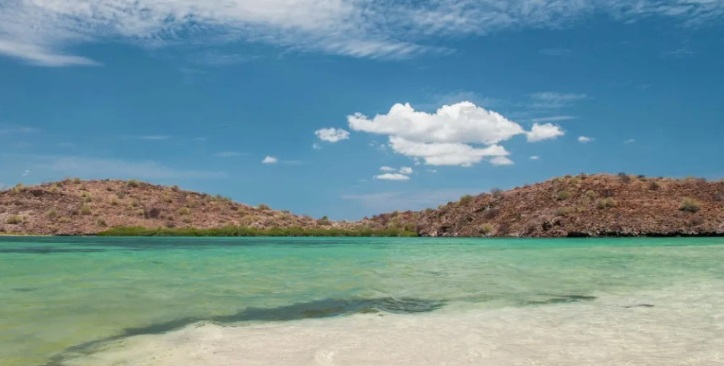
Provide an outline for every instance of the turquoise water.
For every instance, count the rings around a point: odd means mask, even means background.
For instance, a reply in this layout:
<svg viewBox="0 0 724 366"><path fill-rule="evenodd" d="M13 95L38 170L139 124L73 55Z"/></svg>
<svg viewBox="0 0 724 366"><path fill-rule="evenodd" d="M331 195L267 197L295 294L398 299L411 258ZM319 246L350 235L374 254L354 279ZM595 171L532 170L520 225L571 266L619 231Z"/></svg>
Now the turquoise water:
<svg viewBox="0 0 724 366"><path fill-rule="evenodd" d="M618 239L538 239L322 238L21 238L0 237L0 365L26 365L63 364L68 354L89 353L98 344L136 335L169 332L200 321L237 325L284 322L310 318L331 319L358 314L433 314L513 308L535 309L593 302L604 295L629 296L644 291L657 291L681 284L719 284L724 278L724 238Z"/></svg>

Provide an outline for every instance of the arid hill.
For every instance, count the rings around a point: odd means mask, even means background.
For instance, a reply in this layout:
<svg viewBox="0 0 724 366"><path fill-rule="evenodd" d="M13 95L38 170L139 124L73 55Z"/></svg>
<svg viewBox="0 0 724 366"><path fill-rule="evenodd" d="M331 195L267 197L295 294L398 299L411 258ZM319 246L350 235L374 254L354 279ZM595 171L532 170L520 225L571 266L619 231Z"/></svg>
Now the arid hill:
<svg viewBox="0 0 724 366"><path fill-rule="evenodd" d="M629 236L724 235L724 181L708 182L703 179L692 178L684 179L650 178L641 176L617 175L581 175L556 178L538 184L528 185L503 192L498 190L476 196L465 196L461 200L420 212L405 212L379 215L370 219L378 226L393 226L412 227L421 236L506 236L529 237L606 236Z"/></svg>
<svg viewBox="0 0 724 366"><path fill-rule="evenodd" d="M398 212L379 215L359 222L337 222L273 210L264 205L254 207L234 202L224 197L197 193L135 181L102 180L96 181L67 180L30 187L18 186L0 193L0 234L77 235L94 235L115 227L137 227L151 229L179 229L183 228L214 229L234 226L261 230L286 228L338 230L388 230L394 236L397 229L411 231L423 236L505 236L528 237L611 236L724 235L724 181L710 182L697 178L677 179L636 177L620 174L567 176L506 191L497 190L476 196L465 196L458 201L420 212Z"/></svg>
<svg viewBox="0 0 724 366"><path fill-rule="evenodd" d="M167 187L134 181L103 180L99 181L68 180L29 187L18 186L0 193L0 233L12 234L83 235L95 234L117 226L153 228L194 228L205 229L229 226L241 226L259 229L296 227L301 228L326 228L351 226L347 223L335 223L325 219L317 220L307 216L299 216L283 211L275 211L264 205L254 207L234 202L227 198L185 191L175 187Z"/></svg>

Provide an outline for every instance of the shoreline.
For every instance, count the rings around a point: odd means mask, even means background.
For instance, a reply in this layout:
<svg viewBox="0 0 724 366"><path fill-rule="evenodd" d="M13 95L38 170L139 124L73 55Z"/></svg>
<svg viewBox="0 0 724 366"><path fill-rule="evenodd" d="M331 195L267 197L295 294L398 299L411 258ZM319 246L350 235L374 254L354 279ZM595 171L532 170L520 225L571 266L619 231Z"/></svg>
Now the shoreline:
<svg viewBox="0 0 724 366"><path fill-rule="evenodd" d="M180 365L286 365L290 359L301 365L326 365L409 364L422 365L484 363L500 365L516 365L537 362L544 365L596 365L636 360L643 364L673 365L711 363L722 361L714 345L724 340L719 330L724 324L708 319L709 305L724 301L721 295L692 291L680 284L671 288L643 291L622 295L605 295L593 301L531 307L510 307L487 309L451 309L419 314L359 314L343 317L297 320L289 322L256 322L224 325L206 321L198 322L168 332L136 335L97 344L85 349L74 350L58 360L58 365L91 366L119 363L127 364ZM716 282L708 284L713 289L721 284ZM409 338L410 331L417 337Z"/></svg>

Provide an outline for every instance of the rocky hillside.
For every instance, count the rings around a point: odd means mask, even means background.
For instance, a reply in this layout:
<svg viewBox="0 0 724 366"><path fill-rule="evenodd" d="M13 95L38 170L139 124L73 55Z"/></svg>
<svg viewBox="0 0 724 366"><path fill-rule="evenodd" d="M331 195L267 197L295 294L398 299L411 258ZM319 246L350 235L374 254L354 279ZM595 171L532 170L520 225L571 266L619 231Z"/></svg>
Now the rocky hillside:
<svg viewBox="0 0 724 366"><path fill-rule="evenodd" d="M535 237L657 235L724 235L724 181L711 182L693 178L678 180L674 179L637 177L620 174L567 176L506 191L497 190L476 196L464 196L461 200L419 212L398 212L380 215L354 223L337 222L273 210L263 205L254 207L234 202L227 198L134 181L105 180L101 181L83 181L75 179L29 187L18 186L0 193L0 234L88 235L103 232L113 227L172 228L212 229L233 226L264 230L284 228L362 230L408 230L423 236L502 236Z"/></svg>
<svg viewBox="0 0 724 366"><path fill-rule="evenodd" d="M496 190L476 196L465 196L461 200L420 212L398 212L376 216L370 219L376 226L397 226L413 228L422 236L507 236L530 237L613 236L724 235L724 181L709 182L697 178L679 179L653 178L620 174L616 175L584 175L560 177L541 183L520 187L507 191Z"/></svg>
<svg viewBox="0 0 724 366"><path fill-rule="evenodd" d="M227 198L185 191L175 187L167 187L134 181L105 180L101 181L83 181L75 179L29 187L18 186L0 193L0 234L40 234L73 235L95 234L116 226L154 228L183 228L190 227L202 229L216 228L232 225L260 229L293 227L300 228L345 228L352 225L347 223L335 223L325 219L317 220L307 216L299 216L283 211L275 211L263 205L256 207L236 203Z"/></svg>

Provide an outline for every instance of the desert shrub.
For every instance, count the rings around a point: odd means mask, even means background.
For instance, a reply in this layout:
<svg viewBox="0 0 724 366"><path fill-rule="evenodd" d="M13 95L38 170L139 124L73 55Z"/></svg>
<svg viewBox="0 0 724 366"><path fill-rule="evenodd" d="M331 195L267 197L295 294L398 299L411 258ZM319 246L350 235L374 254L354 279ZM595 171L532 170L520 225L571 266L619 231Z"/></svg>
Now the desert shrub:
<svg viewBox="0 0 724 366"><path fill-rule="evenodd" d="M140 182L138 180L132 179L127 182L127 186L131 188L135 188L140 186Z"/></svg>
<svg viewBox="0 0 724 366"><path fill-rule="evenodd" d="M256 207L260 210L270 210L270 207L268 205L264 204L260 204Z"/></svg>
<svg viewBox="0 0 724 366"><path fill-rule="evenodd" d="M45 215L46 217L52 220L56 219L59 215L56 209L52 208L45 213Z"/></svg>
<svg viewBox="0 0 724 366"><path fill-rule="evenodd" d="M500 213L499 209L495 208L488 208L490 209L486 209L483 213L483 218L487 220L491 220L498 216L499 212Z"/></svg>
<svg viewBox="0 0 724 366"><path fill-rule="evenodd" d="M707 182L706 178L702 178L690 176L691 177L687 177L683 180L686 182L695 183L705 183Z"/></svg>
<svg viewBox="0 0 724 366"><path fill-rule="evenodd" d="M507 236L511 231L511 227L510 223L506 222L504 222L498 225L496 234L500 236Z"/></svg>
<svg viewBox="0 0 724 366"><path fill-rule="evenodd" d="M321 226L327 226L331 224L331 223L327 216L325 216L317 220L317 224Z"/></svg>
<svg viewBox="0 0 724 366"><path fill-rule="evenodd" d="M7 217L5 221L6 224L16 225L22 223L23 221L22 217L21 217L17 215L11 215Z"/></svg>
<svg viewBox="0 0 724 366"><path fill-rule="evenodd" d="M17 194L18 193L22 192L24 189L24 185L21 183L17 183L11 190L12 192Z"/></svg>
<svg viewBox="0 0 724 366"><path fill-rule="evenodd" d="M157 208L151 208L150 210L146 211L144 215L146 218L155 219L160 217L161 215L161 210Z"/></svg>
<svg viewBox="0 0 724 366"><path fill-rule="evenodd" d="M491 194L494 198L499 199L497 198L502 198L503 194L503 192L501 189L497 188L492 188L490 191Z"/></svg>
<svg viewBox="0 0 724 366"><path fill-rule="evenodd" d="M223 237L242 236L293 236L297 237L302 236L336 236L359 237L408 237L417 236L417 233L408 231L391 229L372 229L364 226L352 229L320 228L304 228L298 227L280 228L262 229L239 226L226 226L218 228L208 229L186 228L163 228L149 229L138 227L116 227L98 234L101 236L219 236Z"/></svg>
<svg viewBox="0 0 724 366"><path fill-rule="evenodd" d="M571 197L571 195L568 191L564 190L563 191L559 191L556 196L557 200L566 200Z"/></svg>
<svg viewBox="0 0 724 366"><path fill-rule="evenodd" d="M648 185L648 189L654 191L658 191L660 188L660 184L655 181L651 180Z"/></svg>
<svg viewBox="0 0 724 366"><path fill-rule="evenodd" d="M215 196L211 197L211 201L214 202L231 202L231 199L224 196L220 194L216 194Z"/></svg>
<svg viewBox="0 0 724 366"><path fill-rule="evenodd" d="M99 218L99 219L96 220L97 227L98 226L103 227L107 227L107 224L105 220Z"/></svg>
<svg viewBox="0 0 724 366"><path fill-rule="evenodd" d="M571 207L561 207L557 209L556 210L555 212L557 216L566 216L575 212L576 210L575 208Z"/></svg>
<svg viewBox="0 0 724 366"><path fill-rule="evenodd" d="M478 229L480 234L487 235L491 233L493 231L494 227L490 224L486 224L488 223L480 225L479 229Z"/></svg>
<svg viewBox="0 0 724 366"><path fill-rule="evenodd" d="M79 184L83 181L80 178L76 177L72 179L72 182L75 184Z"/></svg>
<svg viewBox="0 0 724 366"><path fill-rule="evenodd" d="M679 208L679 210L686 212L693 213L698 212L700 209L700 205L696 200L689 198L684 198L681 202Z"/></svg>
<svg viewBox="0 0 724 366"><path fill-rule="evenodd" d="M713 197L713 200L719 202L724 201L724 193L720 192L716 192Z"/></svg>
<svg viewBox="0 0 724 366"><path fill-rule="evenodd" d="M114 195L109 198L109 202L110 204L115 206L119 204L119 200L117 196L115 195Z"/></svg>
<svg viewBox="0 0 724 366"><path fill-rule="evenodd" d="M462 205L466 205L473 201L473 197L470 195L466 195L462 196L459 202Z"/></svg>
<svg viewBox="0 0 724 366"><path fill-rule="evenodd" d="M592 200L596 199L598 197L598 193L592 190L589 190L585 192L586 197L587 197Z"/></svg>
<svg viewBox="0 0 724 366"><path fill-rule="evenodd" d="M631 181L631 177L627 174L625 172L621 172L617 174L617 175L621 181L621 182L625 183L629 183Z"/></svg>
<svg viewBox="0 0 724 366"><path fill-rule="evenodd" d="M178 212L179 214L180 215L184 216L189 215L191 211L190 210L188 207L182 207L184 208L180 208Z"/></svg>
<svg viewBox="0 0 724 366"><path fill-rule="evenodd" d="M617 203L616 201L610 198L603 198L605 199L601 199L597 200L596 204L597 208L602 209L616 207Z"/></svg>
<svg viewBox="0 0 724 366"><path fill-rule="evenodd" d="M80 208L79 212L80 214L85 216L93 214L92 213L92 211L89 205L84 205Z"/></svg>

